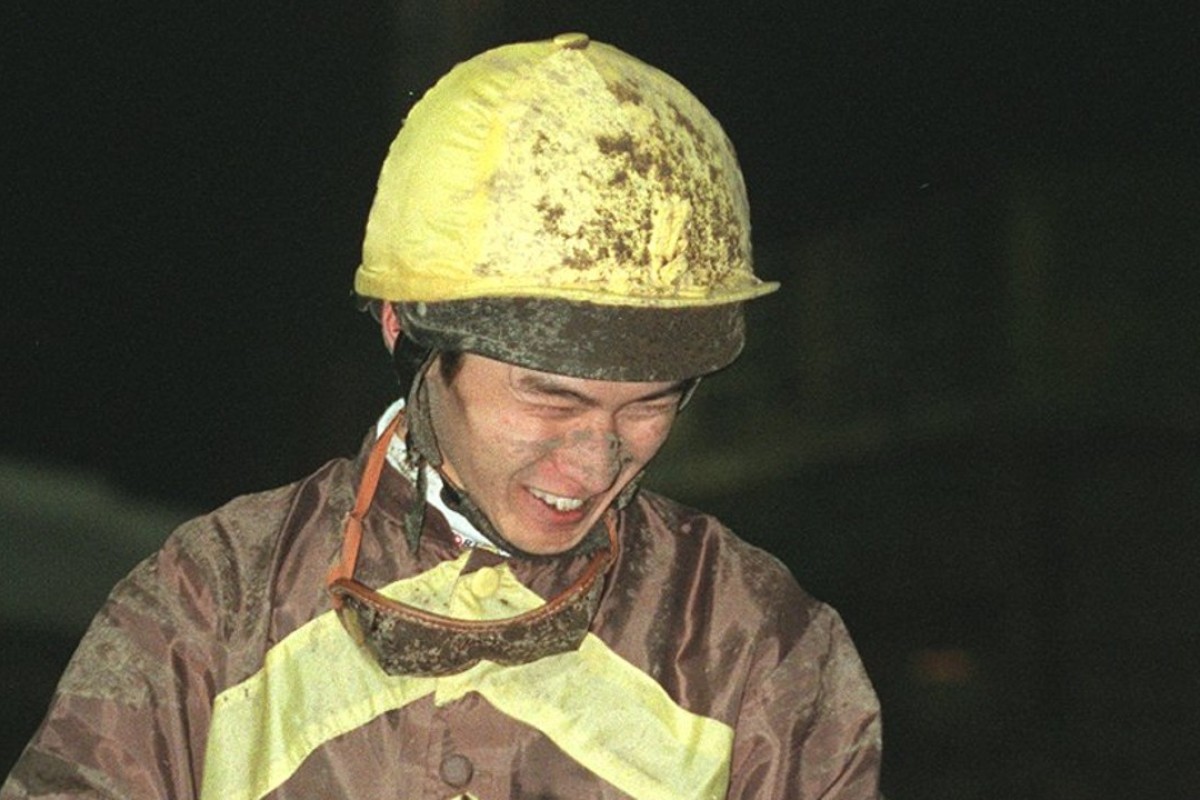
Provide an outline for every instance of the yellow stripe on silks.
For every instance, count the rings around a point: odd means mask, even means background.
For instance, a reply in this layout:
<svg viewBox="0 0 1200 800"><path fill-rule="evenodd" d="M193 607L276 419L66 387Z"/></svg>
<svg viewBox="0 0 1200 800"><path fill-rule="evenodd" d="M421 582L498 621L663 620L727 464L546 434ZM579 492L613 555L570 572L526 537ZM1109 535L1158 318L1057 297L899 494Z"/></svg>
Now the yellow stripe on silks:
<svg viewBox="0 0 1200 800"><path fill-rule="evenodd" d="M371 657L357 647L331 611L299 628L269 651L257 674L219 694L214 702L201 797L205 800L258 800L288 779L312 752L324 743L433 692L439 705L476 691L501 712L543 733L570 757L607 782L639 800L723 797L727 788L733 730L722 722L691 713L675 704L661 686L590 633L579 650L508 668L486 661L458 675L436 679L386 675ZM545 602L516 579L505 564L458 579L468 554L416 576L387 586L381 593L432 611L470 619L494 619L521 613Z"/></svg>
<svg viewBox="0 0 1200 800"><path fill-rule="evenodd" d="M723 723L690 712L678 706L656 681L614 652L598 637L588 634L579 650L544 658L529 664L505 667L486 661L465 672L438 679L435 700L440 705L457 700L470 691L478 692L501 712L541 731L566 753L595 774L632 796L644 800L725 797L734 730ZM543 604L541 598L515 579L504 564L499 569L499 589L494 581L482 593L492 604L502 599L523 609ZM455 591L451 604L454 616L482 617L491 609L474 607L479 594L470 590L491 576L483 570L463 580L464 591Z"/></svg>
<svg viewBox="0 0 1200 800"><path fill-rule="evenodd" d="M214 701L212 722L206 753L201 797L205 800L257 800L283 783L316 748L336 737L357 728L389 710L400 708L433 691L435 682L430 678L390 677L352 641L332 612L319 616L271 649L261 670L252 677L220 694Z"/></svg>
<svg viewBox="0 0 1200 800"><path fill-rule="evenodd" d="M205 800L256 800L283 783L310 753L327 741L359 727L388 710L400 708L434 690L432 678L390 677L367 655L360 650L331 611L311 621L271 649L260 672L217 696L213 705L213 716L206 752L201 797Z"/></svg>
<svg viewBox="0 0 1200 800"><path fill-rule="evenodd" d="M284 783L313 751L324 743L361 726L385 712L404 706L434 691L435 679L387 675L346 633L334 612L326 612L297 629L268 651L259 672L216 696L205 759L201 798L205 800L257 800ZM466 561L466 554L453 562L445 562L420 575L394 583L380 591L387 596L424 607L445 604Z"/></svg>
<svg viewBox="0 0 1200 800"><path fill-rule="evenodd" d="M470 691L478 692L501 712L542 732L570 757L612 785L639 800L675 800L679 798L722 798L727 793L733 730L725 723L690 712L678 706L652 678L614 652L599 638L589 633L580 649L511 668L485 662L461 674L439 679L435 699L439 705L455 701Z"/></svg>

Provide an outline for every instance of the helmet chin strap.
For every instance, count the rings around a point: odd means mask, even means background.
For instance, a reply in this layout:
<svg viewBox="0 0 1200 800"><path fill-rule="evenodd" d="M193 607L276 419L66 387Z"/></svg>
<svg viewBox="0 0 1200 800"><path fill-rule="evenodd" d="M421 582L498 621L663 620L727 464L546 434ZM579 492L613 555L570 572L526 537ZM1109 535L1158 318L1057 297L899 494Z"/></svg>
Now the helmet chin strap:
<svg viewBox="0 0 1200 800"><path fill-rule="evenodd" d="M408 471L415 480L415 500L404 521L405 537L412 551L417 551L424 522L426 505L424 501L427 485L424 464L432 457L434 467L440 464L440 455L426 412L418 411L427 405L420 402L426 373L436 356L436 351L419 344L402 333L395 342L392 353L393 365L402 393L406 395L405 417L406 456Z"/></svg>
<svg viewBox="0 0 1200 800"><path fill-rule="evenodd" d="M405 410L407 427L406 442L408 456L417 475L417 496L424 499L426 488L425 465L438 470L443 482L442 497L448 508L463 515L488 541L507 553L529 559L555 558L565 554L584 555L609 545L603 517L597 522L581 541L564 553L548 554L530 553L515 545L500 533L463 487L456 485L442 470L443 460L432 418L428 394L427 375L440 351L423 347L403 335L397 342L393 357L401 383L409 384ZM425 502L417 502L406 520L406 539L414 551L418 548L424 520ZM631 500L637 488L639 474L622 492L615 506L621 509ZM403 346L407 352L399 352Z"/></svg>

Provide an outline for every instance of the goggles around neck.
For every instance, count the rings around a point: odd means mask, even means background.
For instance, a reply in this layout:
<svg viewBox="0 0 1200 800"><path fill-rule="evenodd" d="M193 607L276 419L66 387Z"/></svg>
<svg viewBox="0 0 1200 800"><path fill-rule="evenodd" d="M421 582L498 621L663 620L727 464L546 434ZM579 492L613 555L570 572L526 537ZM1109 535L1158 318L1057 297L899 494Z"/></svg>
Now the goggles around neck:
<svg viewBox="0 0 1200 800"><path fill-rule="evenodd" d="M376 491L390 441L399 428L402 414L395 416L369 453L355 503L344 527L341 557L327 575L327 588L343 625L357 643L365 647L389 675L444 676L464 671L484 660L506 665L527 663L552 655L577 649L584 639L600 601L604 583L602 579L616 559L619 549L615 513L610 510L605 517L609 547L595 549L579 577L544 605L513 617L497 620L468 620L445 616L390 599L353 578L363 533L363 521Z"/></svg>

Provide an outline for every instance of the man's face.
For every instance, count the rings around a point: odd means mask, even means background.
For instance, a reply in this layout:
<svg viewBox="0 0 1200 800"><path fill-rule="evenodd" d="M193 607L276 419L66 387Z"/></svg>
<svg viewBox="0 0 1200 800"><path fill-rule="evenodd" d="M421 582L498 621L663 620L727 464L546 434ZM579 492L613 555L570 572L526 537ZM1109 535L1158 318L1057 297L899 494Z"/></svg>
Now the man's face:
<svg viewBox="0 0 1200 800"><path fill-rule="evenodd" d="M427 372L432 422L444 461L442 469L451 482L466 491L504 538L526 552L559 553L577 544L665 442L676 415L684 384L676 382L617 382L567 377L520 367L472 354L464 354L457 374L447 383L435 363Z"/></svg>

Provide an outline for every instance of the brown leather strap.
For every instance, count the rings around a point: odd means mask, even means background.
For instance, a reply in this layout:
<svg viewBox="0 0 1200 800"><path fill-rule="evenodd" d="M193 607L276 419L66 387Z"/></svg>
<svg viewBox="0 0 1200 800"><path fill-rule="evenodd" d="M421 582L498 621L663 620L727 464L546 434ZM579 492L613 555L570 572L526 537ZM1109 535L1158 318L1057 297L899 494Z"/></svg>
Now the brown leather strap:
<svg viewBox="0 0 1200 800"><path fill-rule="evenodd" d="M373 447L368 457L357 493L355 504L348 517L344 528L340 560L334 564L327 576L327 586L331 586L339 579L353 577L363 534L363 520L370 507L384 466L389 445L399 426L403 414L399 412L388 425ZM335 594L334 599L335 605L340 605L340 599Z"/></svg>

